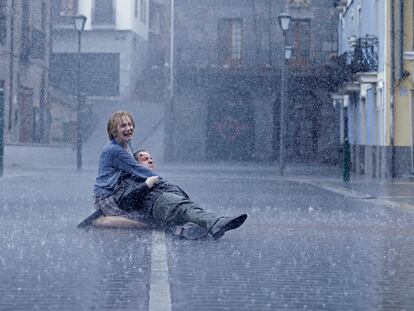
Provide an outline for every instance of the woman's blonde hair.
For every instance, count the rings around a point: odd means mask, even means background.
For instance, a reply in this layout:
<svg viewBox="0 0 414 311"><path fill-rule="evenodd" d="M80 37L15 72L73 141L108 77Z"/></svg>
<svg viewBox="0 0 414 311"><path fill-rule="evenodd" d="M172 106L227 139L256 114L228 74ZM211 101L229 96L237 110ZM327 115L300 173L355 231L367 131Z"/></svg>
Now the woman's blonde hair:
<svg viewBox="0 0 414 311"><path fill-rule="evenodd" d="M107 126L107 131L109 140L111 140L115 138L117 133L117 125L122 122L122 118L128 117L131 121L134 128L135 128L135 123L131 113L130 112L122 111L117 111L108 119Z"/></svg>

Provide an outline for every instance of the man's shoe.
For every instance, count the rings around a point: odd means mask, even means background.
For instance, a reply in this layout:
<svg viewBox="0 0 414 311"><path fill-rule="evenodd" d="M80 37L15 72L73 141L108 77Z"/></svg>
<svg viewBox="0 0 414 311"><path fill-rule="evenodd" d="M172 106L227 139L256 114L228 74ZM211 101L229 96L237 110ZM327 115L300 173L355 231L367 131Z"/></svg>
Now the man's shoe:
<svg viewBox="0 0 414 311"><path fill-rule="evenodd" d="M182 237L186 239L192 240L196 240L204 237L208 235L208 230L205 228L194 223L189 222L181 226L176 225L172 227L172 234L176 236Z"/></svg>
<svg viewBox="0 0 414 311"><path fill-rule="evenodd" d="M247 214L241 214L241 215L233 217L220 217L209 230L210 234L212 235L214 239L217 239L223 236L225 233L227 231L235 229L241 226L247 218Z"/></svg>

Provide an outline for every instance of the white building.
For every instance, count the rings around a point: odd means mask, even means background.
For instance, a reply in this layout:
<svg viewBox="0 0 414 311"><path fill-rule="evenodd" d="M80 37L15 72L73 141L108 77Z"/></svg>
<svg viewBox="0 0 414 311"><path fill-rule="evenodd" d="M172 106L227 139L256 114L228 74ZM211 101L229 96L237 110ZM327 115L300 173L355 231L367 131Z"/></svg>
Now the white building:
<svg viewBox="0 0 414 311"><path fill-rule="evenodd" d="M89 99L96 99L100 101L111 100L129 101L141 79L148 55L149 19L149 0L62 0L53 2L53 42L51 66L52 71L51 76L52 83L67 90L72 91L76 89L76 76L78 43L77 33L74 29L73 22L73 15L82 14L87 18L81 41L81 67L82 71L81 86L81 91L85 93Z"/></svg>
<svg viewBox="0 0 414 311"><path fill-rule="evenodd" d="M336 102L341 104L341 140L347 137L351 146L351 161L354 172L358 174L365 174L370 177L384 177L390 174L387 159L389 151L387 147L385 125L386 112L385 107L385 67L385 5L383 1L376 0L370 1L343 1L337 1L337 7L340 12L338 25L339 41L338 54L346 58L347 73L346 82L335 98Z"/></svg>
<svg viewBox="0 0 414 311"><path fill-rule="evenodd" d="M82 114L90 117L80 124L92 126L90 119L91 105L97 113L102 107L112 107L119 103L126 104L137 101L145 77L143 75L148 65L149 47L149 0L57 0L52 2L52 49L50 64L50 91L52 127L51 136L52 142L74 143L76 136L76 96L78 90L86 96L86 104L82 105ZM86 19L85 27L81 34L80 78L78 80L78 34L74 26L74 19L75 15L84 15ZM85 132L89 130L84 128Z"/></svg>

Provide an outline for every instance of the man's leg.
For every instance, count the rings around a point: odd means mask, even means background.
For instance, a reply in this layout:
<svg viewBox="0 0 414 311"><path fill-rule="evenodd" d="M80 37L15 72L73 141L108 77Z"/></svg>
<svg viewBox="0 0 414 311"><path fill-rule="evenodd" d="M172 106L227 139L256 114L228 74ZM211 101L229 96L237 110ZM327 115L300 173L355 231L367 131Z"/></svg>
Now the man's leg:
<svg viewBox="0 0 414 311"><path fill-rule="evenodd" d="M188 222L191 222L207 229L211 228L215 222L220 218L212 213L205 211L194 202L187 198L174 193L163 192L156 200L153 205L151 213L155 221L159 222L162 225L168 227L175 225L182 225Z"/></svg>
<svg viewBox="0 0 414 311"><path fill-rule="evenodd" d="M169 227L176 225L180 226L184 223L189 222L194 223L206 229L206 236L209 232L215 239L222 237L227 231L235 229L241 226L247 218L247 214L242 214L232 217L219 217L214 214L205 211L194 202L187 198L173 193L162 193L154 203L152 210L152 214L155 220L159 222L162 225Z"/></svg>

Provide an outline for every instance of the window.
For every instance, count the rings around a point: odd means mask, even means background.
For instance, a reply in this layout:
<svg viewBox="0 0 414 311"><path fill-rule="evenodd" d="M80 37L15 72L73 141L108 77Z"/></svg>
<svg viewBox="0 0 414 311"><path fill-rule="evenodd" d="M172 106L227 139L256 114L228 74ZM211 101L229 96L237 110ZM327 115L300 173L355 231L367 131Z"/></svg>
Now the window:
<svg viewBox="0 0 414 311"><path fill-rule="evenodd" d="M44 59L46 50L45 51L46 37L45 33L36 29L34 29L31 33L30 55L33 58L39 58Z"/></svg>
<svg viewBox="0 0 414 311"><path fill-rule="evenodd" d="M162 8L159 6L155 4L151 4L151 9L149 13L149 30L155 34L160 34L161 29L162 17Z"/></svg>
<svg viewBox="0 0 414 311"><path fill-rule="evenodd" d="M42 32L46 32L47 30L47 5L44 3L42 3L41 6L41 28Z"/></svg>
<svg viewBox="0 0 414 311"><path fill-rule="evenodd" d="M147 22L147 0L141 0L140 15L140 19L141 23L146 24Z"/></svg>
<svg viewBox="0 0 414 311"><path fill-rule="evenodd" d="M303 7L310 6L311 2L311 0L289 0L289 4L290 6Z"/></svg>
<svg viewBox="0 0 414 311"><path fill-rule="evenodd" d="M29 143L33 142L33 89L23 87L19 87L18 90L17 103L18 101L18 112L19 134L19 142L24 143Z"/></svg>
<svg viewBox="0 0 414 311"><path fill-rule="evenodd" d="M77 0L60 0L60 15L63 16L73 16L77 14Z"/></svg>
<svg viewBox="0 0 414 311"><path fill-rule="evenodd" d="M298 67L305 66L309 64L311 49L311 24L310 20L306 19L303 20L299 19L294 19L290 29L287 33L287 45L293 46L293 56L289 63L294 67Z"/></svg>
<svg viewBox="0 0 414 311"><path fill-rule="evenodd" d="M241 65L242 61L242 19L224 19L219 21L218 26L218 60L220 65L224 67L237 67Z"/></svg>
<svg viewBox="0 0 414 311"><path fill-rule="evenodd" d="M95 0L94 3L93 14L93 18L92 23L96 25L102 24L105 25L113 25L115 22L115 15L113 3L113 0Z"/></svg>
<svg viewBox="0 0 414 311"><path fill-rule="evenodd" d="M22 12L21 31L21 35L20 56L20 61L24 62L28 62L29 58L30 50L30 37L29 16L30 16L29 9L30 9L29 4L29 0L23 0L22 5Z"/></svg>
<svg viewBox="0 0 414 311"><path fill-rule="evenodd" d="M0 0L0 45L4 45L6 43L7 33L7 13L6 15L7 10L6 6L7 4L7 0Z"/></svg>

